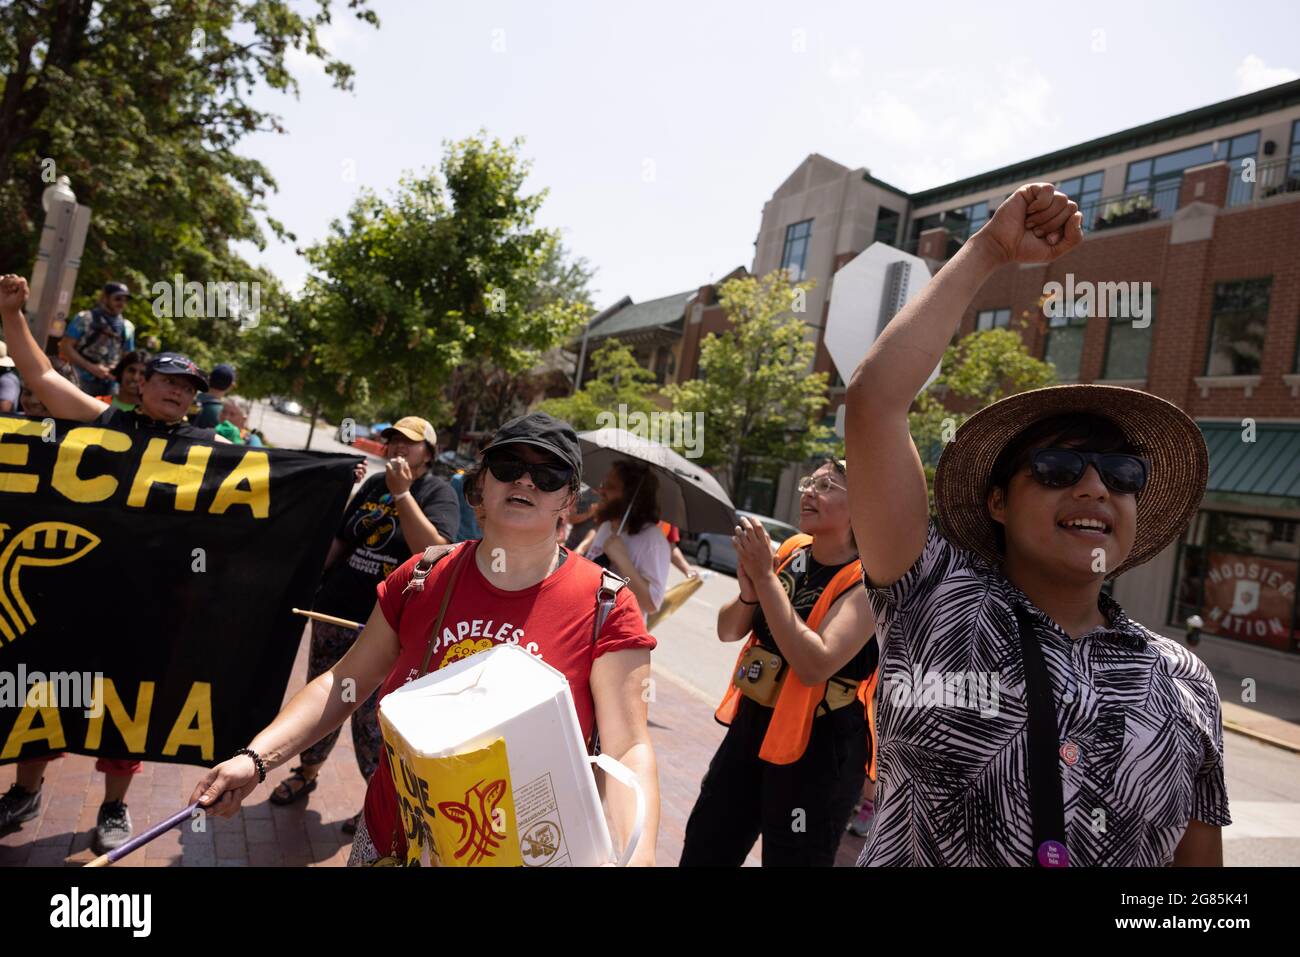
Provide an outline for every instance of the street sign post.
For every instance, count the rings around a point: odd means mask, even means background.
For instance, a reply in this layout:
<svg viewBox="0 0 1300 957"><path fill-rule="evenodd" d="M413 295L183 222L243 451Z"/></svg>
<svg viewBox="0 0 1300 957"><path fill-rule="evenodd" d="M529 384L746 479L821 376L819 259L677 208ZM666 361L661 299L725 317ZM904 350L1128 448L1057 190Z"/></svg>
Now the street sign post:
<svg viewBox="0 0 1300 957"><path fill-rule="evenodd" d="M930 278L930 272L925 260L877 241L834 274L824 338L825 346L842 379L848 381L878 335L899 310L918 295ZM937 366L924 385L929 385L940 373ZM843 430L837 421L837 431Z"/></svg>
<svg viewBox="0 0 1300 957"><path fill-rule="evenodd" d="M91 214L90 207L56 197L49 204L32 275L29 300L36 308L30 313L34 337L43 350L51 333L62 336L74 292Z"/></svg>

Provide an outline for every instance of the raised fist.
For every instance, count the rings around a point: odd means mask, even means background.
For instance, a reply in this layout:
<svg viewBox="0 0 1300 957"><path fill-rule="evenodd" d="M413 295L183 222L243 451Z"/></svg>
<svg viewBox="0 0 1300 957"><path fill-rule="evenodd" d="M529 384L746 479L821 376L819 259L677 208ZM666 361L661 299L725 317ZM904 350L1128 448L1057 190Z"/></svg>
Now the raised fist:
<svg viewBox="0 0 1300 957"><path fill-rule="evenodd" d="M1083 242L1082 219L1076 203L1049 183L1035 183L1020 187L999 206L990 220L976 235L1009 263L1043 263L1053 261Z"/></svg>
<svg viewBox="0 0 1300 957"><path fill-rule="evenodd" d="M17 275L8 274L0 277L0 314L11 314L22 309L30 295L27 280Z"/></svg>

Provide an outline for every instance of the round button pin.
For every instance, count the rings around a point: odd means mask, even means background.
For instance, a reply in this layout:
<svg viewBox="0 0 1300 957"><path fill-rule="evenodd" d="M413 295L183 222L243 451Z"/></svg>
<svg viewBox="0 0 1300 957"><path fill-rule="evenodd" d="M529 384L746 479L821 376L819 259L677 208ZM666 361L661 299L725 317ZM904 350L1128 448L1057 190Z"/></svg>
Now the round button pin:
<svg viewBox="0 0 1300 957"><path fill-rule="evenodd" d="M1064 845L1057 841L1049 840L1041 844L1037 851L1037 858L1041 867L1067 867L1069 858L1068 851Z"/></svg>

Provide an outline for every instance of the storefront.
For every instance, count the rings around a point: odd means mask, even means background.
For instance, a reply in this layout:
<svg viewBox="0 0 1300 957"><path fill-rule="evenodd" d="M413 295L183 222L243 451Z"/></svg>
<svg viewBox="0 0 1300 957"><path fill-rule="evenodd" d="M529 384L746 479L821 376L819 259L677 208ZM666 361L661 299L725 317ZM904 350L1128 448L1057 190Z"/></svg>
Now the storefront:
<svg viewBox="0 0 1300 957"><path fill-rule="evenodd" d="M1210 450L1211 476L1202 507L1179 542L1175 556L1167 624L1179 628L1190 615L1199 615L1204 622L1203 633L1300 655L1300 621L1297 617L1297 584L1300 579L1300 424L1261 423L1248 430L1239 423L1200 423Z"/></svg>

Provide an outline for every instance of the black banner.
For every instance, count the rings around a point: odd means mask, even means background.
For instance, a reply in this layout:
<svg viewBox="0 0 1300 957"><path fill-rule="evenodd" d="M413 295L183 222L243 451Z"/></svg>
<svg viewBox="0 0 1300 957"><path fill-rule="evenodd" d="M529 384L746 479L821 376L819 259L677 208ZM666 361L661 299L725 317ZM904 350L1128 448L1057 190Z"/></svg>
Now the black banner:
<svg viewBox="0 0 1300 957"><path fill-rule="evenodd" d="M0 763L62 751L114 758L212 765L244 746L279 710L304 624L291 607L309 607L327 549L349 493L355 457L227 445L0 414Z"/></svg>

